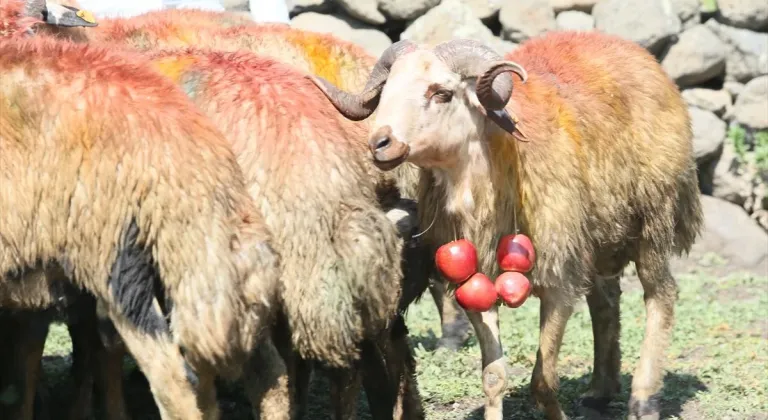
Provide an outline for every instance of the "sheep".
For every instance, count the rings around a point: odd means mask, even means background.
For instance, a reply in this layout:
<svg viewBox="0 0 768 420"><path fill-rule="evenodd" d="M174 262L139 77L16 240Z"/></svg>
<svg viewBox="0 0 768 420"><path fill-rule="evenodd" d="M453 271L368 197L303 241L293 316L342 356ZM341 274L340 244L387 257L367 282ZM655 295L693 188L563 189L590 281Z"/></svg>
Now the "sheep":
<svg viewBox="0 0 768 420"><path fill-rule="evenodd" d="M403 335L402 340L405 340L405 338ZM409 352L410 350L411 349L406 348ZM361 136L363 132L361 130L360 134L361 132ZM193 14L192 14L193 16L195 15ZM362 137L359 138L362 139Z"/></svg>
<svg viewBox="0 0 768 420"><path fill-rule="evenodd" d="M33 291L40 300L36 306L39 310L7 311L3 317L3 332L14 339L3 340L8 356L3 358L0 368L3 375L0 394L12 395L19 392L16 398L0 401L0 413L6 411L9 418L32 418L33 403L36 396L34 386L37 381L37 366L35 359L41 355L50 322L55 319L65 320L68 325L74 348L72 374L74 378L74 392L68 416L73 419L86 418L90 409L91 393L94 379L89 366L104 353L96 334L96 316L93 297L87 293L65 286L63 292L55 300L45 291ZM0 38L11 38L24 37L38 31L40 35L55 33L62 28L91 27L97 25L89 12L70 7L66 8L52 2L8 0L0 5ZM123 400L114 397L121 396L120 382L116 381L105 381L103 376L97 378L104 385L98 388L104 390L105 411L110 419L125 419ZM106 351L108 359L112 348Z"/></svg>
<svg viewBox="0 0 768 420"><path fill-rule="evenodd" d="M369 136L370 151L378 167L388 170L407 160L421 167L418 201L420 224L435 222L424 238L433 249L462 235L477 246L478 269L492 278L499 273L494 252L500 236L520 231L530 236L537 249L537 260L530 274L534 293L540 300L540 347L531 381L532 394L549 419L567 419L557 400L558 376L555 368L565 326L577 299L586 294L592 318L595 343L595 363L591 386L582 403L602 406L619 392L619 279L624 267L633 260L645 292L646 333L633 381L629 410L630 418L655 419L659 417L659 395L662 384L662 361L670 339L677 286L669 268L669 258L689 252L700 230L702 215L692 151L691 121L678 89L648 52L632 42L602 33L552 32L527 41L504 58L476 41L452 40L430 50L407 41L397 42L381 56L361 94L351 94L318 77L309 76L341 114L352 120L362 120L377 110ZM482 313L468 312L481 346L486 419L502 419L502 397L508 381L499 334L498 306ZM524 81L512 93L512 72Z"/></svg>
<svg viewBox="0 0 768 420"><path fill-rule="evenodd" d="M397 330L386 327L396 315L403 274L401 265L402 239L383 210L397 208L397 191L392 184L376 183L378 170L366 159L365 126L340 117L320 93L311 94L314 85L302 78L305 73L271 58L246 52L226 52L188 48L179 50L158 50L145 53L159 72L174 80L228 137L246 177L249 189L259 204L281 257L281 304L284 315L275 328L275 344L287 362L285 374L296 384L295 394L300 416L309 377L305 361L318 361L330 368L334 379L333 399L339 417L347 418L355 408L359 377L355 368L359 360L368 369L404 369L403 375L395 371L393 381L403 381L406 390L392 389L389 395L376 396L377 415L391 418L396 394L400 391L406 418L420 418L421 407L402 319L396 320ZM276 383L255 372L245 382L256 418L283 418L286 414L284 399L268 397L262 400L265 384ZM380 352L386 354L387 366L372 366L374 358L365 355ZM400 306L407 305L420 293L409 291L409 301L400 300ZM293 361L291 349L295 349L300 358Z"/></svg>
<svg viewBox="0 0 768 420"><path fill-rule="evenodd" d="M80 45L44 37L0 42L0 183L5 186L0 192L0 307L11 310L47 307L56 299L64 278L94 295L104 306L117 331L147 377L164 419L202 419L193 387L204 397L212 386L208 369L226 372L240 365L272 318L279 255L271 246L272 239L246 188L243 175L224 137L178 88L148 68L140 58L91 45ZM170 312L168 322L160 311Z"/></svg>
<svg viewBox="0 0 768 420"><path fill-rule="evenodd" d="M346 89L357 90L362 88L376 60L361 47L326 34L300 30L281 23L268 24L245 21L240 25L227 13L188 9L168 9L159 11L154 11L130 18L101 19L99 27L80 30L70 37L83 41L118 43L142 51L160 48L172 48L190 46L227 51L237 51L243 49L262 55L272 56L305 71L314 73ZM439 280L432 271L430 275L436 282L429 288L441 316L443 334L438 344L455 350L465 340L469 327L468 321L454 300L445 293L445 282ZM414 165L406 163L394 171L391 178L395 179L403 197L416 199L416 186L418 182L418 171Z"/></svg>
<svg viewBox="0 0 768 420"><path fill-rule="evenodd" d="M203 47L226 51L248 50L261 55L268 55L308 72L318 75L347 90L361 90L376 60L361 47L330 35L296 29L284 24L259 24L251 23L222 29L218 22L222 19L218 13L191 9L181 10L176 9L152 12L128 19L104 19L98 28L90 28L86 31L91 41L124 43L137 50L185 46ZM445 294L446 283L438 278L433 270L430 274L435 281L430 290L440 313L443 333L439 345L455 350L464 340L469 327L468 321L453 298ZM394 179L404 198L415 199L418 180L418 170L413 164L405 163L396 169L390 178Z"/></svg>

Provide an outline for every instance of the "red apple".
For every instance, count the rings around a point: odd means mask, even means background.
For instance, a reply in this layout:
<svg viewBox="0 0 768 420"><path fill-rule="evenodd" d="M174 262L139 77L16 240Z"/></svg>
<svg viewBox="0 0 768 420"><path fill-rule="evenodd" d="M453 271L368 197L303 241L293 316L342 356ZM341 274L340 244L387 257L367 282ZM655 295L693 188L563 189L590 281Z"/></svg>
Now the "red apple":
<svg viewBox="0 0 768 420"><path fill-rule="evenodd" d="M504 272L495 279L495 290L507 307L516 308L522 305L527 299L531 291L531 285L529 280L524 274L517 272Z"/></svg>
<svg viewBox="0 0 768 420"><path fill-rule="evenodd" d="M481 273L476 273L457 288L455 293L455 297L460 306L468 311L483 312L489 310L495 305L498 299L498 295L492 282L487 276Z"/></svg>
<svg viewBox="0 0 768 420"><path fill-rule="evenodd" d="M438 269L445 278L451 282L457 284L461 283L477 272L477 254L474 245L469 241L465 239L461 239L442 245L437 251L435 257L435 262Z"/></svg>
<svg viewBox="0 0 768 420"><path fill-rule="evenodd" d="M515 271L524 273L530 271L533 266L536 257L533 245L529 237L523 234L510 234L501 238L497 247L497 262L502 270L507 271Z"/></svg>

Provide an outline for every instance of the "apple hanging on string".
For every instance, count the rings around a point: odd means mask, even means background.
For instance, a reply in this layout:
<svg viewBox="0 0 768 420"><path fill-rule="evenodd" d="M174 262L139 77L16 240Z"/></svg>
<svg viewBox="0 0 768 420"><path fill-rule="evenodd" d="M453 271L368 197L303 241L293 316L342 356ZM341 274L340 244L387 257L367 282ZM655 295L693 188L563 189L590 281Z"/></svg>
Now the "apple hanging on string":
<svg viewBox="0 0 768 420"><path fill-rule="evenodd" d="M477 272L477 255L475 246L468 240L464 239L460 239L445 244L438 248L435 257L435 262L438 269L443 276L449 281L455 284L460 284Z"/></svg>
<svg viewBox="0 0 768 420"><path fill-rule="evenodd" d="M513 308L519 308L527 299L531 292L531 283L525 275L519 272L508 271L501 274L495 279L495 290L506 306Z"/></svg>
<svg viewBox="0 0 768 420"><path fill-rule="evenodd" d="M510 234L502 237L499 242L497 248L497 262L503 271L514 271L524 273L530 271L534 264L536 259L535 250L529 237L523 234Z"/></svg>
<svg viewBox="0 0 768 420"><path fill-rule="evenodd" d="M498 299L498 295L496 289L490 279L485 275L481 273L475 273L465 282L458 287L455 292L455 297L460 306L466 310L478 312L484 312L490 310L496 303Z"/></svg>

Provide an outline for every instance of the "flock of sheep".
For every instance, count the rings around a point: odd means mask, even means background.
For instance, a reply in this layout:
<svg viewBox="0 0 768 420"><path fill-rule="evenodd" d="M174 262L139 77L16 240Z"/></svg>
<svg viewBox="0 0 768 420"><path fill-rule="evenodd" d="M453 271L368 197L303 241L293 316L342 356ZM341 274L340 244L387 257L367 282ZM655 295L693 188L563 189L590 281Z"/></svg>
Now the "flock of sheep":
<svg viewBox="0 0 768 420"><path fill-rule="evenodd" d="M625 266L634 260L645 294L648 321L640 359L633 380L629 411L631 419L658 419L664 357L674 320L676 285L667 265L671 256L689 251L702 223L688 112L677 89L652 56L633 43L598 33L555 32L528 41L504 58L478 42L457 39L429 49L406 41L396 42L378 59L345 41L279 24L259 24L233 14L192 10L164 10L124 19L96 19L75 5L42 0L0 0L0 390L17 389L17 397L0 403L1 418L33 420L40 361L49 323L58 318L67 323L72 337L75 391L68 419L87 418L94 382L111 420L128 419L121 383L121 358L128 351L146 376L162 419L219 419L215 379L241 380L256 419L292 419L304 416L310 372L320 365L329 376L335 419L354 418L359 391L364 386L374 419L424 419L404 313L431 283L447 288L434 267L435 249L462 236L477 247L478 270L493 278L500 272L494 251L501 236L520 231L532 237L538 257L530 278L541 308L540 347L531 381L532 396L549 419L566 419L557 399L557 360L565 325L576 301L586 295L594 330L595 365L591 386L581 403L601 409L619 393L619 278ZM515 418L501 409L509 374L499 338L498 305L485 313L466 311L481 346L486 419Z"/></svg>

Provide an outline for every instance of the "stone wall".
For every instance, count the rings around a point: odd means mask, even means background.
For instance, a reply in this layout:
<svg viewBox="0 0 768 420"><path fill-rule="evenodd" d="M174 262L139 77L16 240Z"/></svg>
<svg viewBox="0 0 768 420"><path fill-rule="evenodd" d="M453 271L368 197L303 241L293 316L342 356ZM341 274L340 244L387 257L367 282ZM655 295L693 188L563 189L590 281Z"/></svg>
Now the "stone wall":
<svg viewBox="0 0 768 420"><path fill-rule="evenodd" d="M700 184L703 193L727 200L741 207L764 228L768 230L768 3L764 0L286 0L291 11L291 25L304 29L330 33L363 46L376 57L395 40L408 39L432 45L453 38L470 38L482 41L503 53L510 51L530 37L556 29L597 30L619 35L639 43L655 55L680 87L690 108L695 136L695 152L700 171ZM247 0L226 0L228 6L247 11Z"/></svg>

